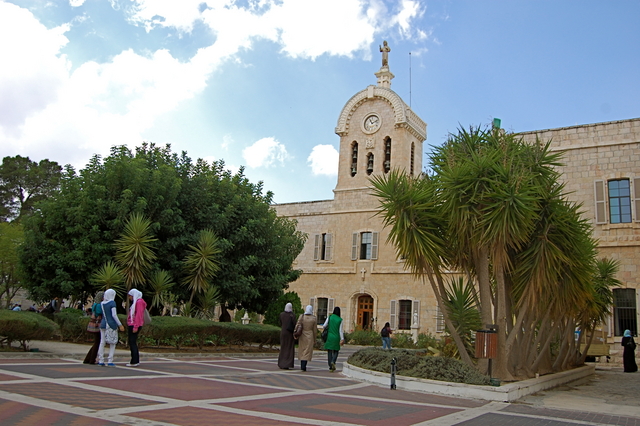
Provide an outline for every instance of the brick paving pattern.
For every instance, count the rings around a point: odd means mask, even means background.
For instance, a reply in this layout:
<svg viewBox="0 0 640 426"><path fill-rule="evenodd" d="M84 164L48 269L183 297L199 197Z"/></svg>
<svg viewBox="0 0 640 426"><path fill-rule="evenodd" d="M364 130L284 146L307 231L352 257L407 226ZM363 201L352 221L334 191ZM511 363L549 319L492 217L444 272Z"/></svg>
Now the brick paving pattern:
<svg viewBox="0 0 640 426"><path fill-rule="evenodd" d="M566 410L541 406L540 396L527 402L508 404L390 389L360 382L329 371L322 356L308 364L308 372L278 370L275 356L245 358L223 357L173 358L167 357L143 359L143 364L137 368L127 368L121 362L116 369L82 364L80 360L66 359L0 359L0 424L4 426L27 425L157 425L200 426L209 424L242 425L350 425L383 426L516 425L528 426L539 425L559 426L572 425L621 425L640 426L640 418L586 410ZM609 379L613 379L612 391L624 378L636 393L630 397L617 394L615 399L629 407L637 396L635 378L613 374L596 378L597 386L604 386ZM591 382L582 388L591 396L597 393ZM566 387L575 392L579 386Z"/></svg>

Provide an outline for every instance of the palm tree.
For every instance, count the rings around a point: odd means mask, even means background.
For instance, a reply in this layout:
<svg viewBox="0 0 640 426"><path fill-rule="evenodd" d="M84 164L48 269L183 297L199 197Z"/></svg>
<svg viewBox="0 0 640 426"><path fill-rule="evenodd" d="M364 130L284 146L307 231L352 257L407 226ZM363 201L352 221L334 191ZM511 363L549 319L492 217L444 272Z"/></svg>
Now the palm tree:
<svg viewBox="0 0 640 426"><path fill-rule="evenodd" d="M471 356L474 352L472 333L482 327L482 324L475 293L472 282L467 281L465 282L463 278L451 279L446 290L446 299L445 304L450 314L452 322L457 332L461 337L467 351Z"/></svg>
<svg viewBox="0 0 640 426"><path fill-rule="evenodd" d="M189 302L192 302L195 294L206 292L209 287L209 280L216 274L219 269L219 257L221 253L221 249L216 235L212 230L208 229L200 232L198 241L195 246L189 245L190 251L187 255L184 261L184 268L187 274L183 282L186 284L191 292L191 296Z"/></svg>
<svg viewBox="0 0 640 426"><path fill-rule="evenodd" d="M207 290L199 295L199 302L198 306L199 310L198 315L201 318L211 320L215 319L215 308L221 299L221 292L217 287L213 286L209 286Z"/></svg>
<svg viewBox="0 0 640 426"><path fill-rule="evenodd" d="M116 252L115 258L116 262L121 268L124 274L126 287L128 291L135 286L144 286L145 282L145 274L150 268L156 256L151 245L158 240L151 235L151 221L138 213L133 213L126 222L124 230L120 238L115 242Z"/></svg>

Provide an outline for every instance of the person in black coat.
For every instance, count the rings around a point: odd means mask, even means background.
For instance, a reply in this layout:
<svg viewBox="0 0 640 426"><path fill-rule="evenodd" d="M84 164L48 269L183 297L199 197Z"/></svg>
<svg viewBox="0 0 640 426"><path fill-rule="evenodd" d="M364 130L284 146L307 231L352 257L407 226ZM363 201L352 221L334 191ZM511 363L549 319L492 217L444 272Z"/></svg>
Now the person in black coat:
<svg viewBox="0 0 640 426"><path fill-rule="evenodd" d="M636 345L634 340L631 334L630 330L625 330L621 343L623 347L623 360L624 372L636 372L638 369L635 359L635 351Z"/></svg>
<svg viewBox="0 0 640 426"><path fill-rule="evenodd" d="M292 303L287 303L283 312L281 313L279 318L281 326L280 345L280 350L278 360L278 367L282 369L287 369L294 368L295 349L293 333L296 321L293 312Z"/></svg>

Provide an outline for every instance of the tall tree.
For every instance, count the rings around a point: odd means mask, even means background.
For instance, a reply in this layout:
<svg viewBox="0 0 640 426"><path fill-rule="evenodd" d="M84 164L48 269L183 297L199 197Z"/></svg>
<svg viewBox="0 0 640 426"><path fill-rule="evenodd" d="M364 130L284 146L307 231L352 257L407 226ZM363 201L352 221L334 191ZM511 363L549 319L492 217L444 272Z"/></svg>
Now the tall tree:
<svg viewBox="0 0 640 426"><path fill-rule="evenodd" d="M33 161L26 157L18 156L12 157L4 157L0 169L0 220L15 220L19 221L26 215L32 212L37 202L45 199L53 194L58 188L61 176L62 169L56 162L45 159L38 162Z"/></svg>
<svg viewBox="0 0 640 426"><path fill-rule="evenodd" d="M150 230L158 241L154 243L156 258L150 270L166 270L174 283L183 283L187 273L181 264L203 229L211 229L218 237L220 251L220 268L215 282L220 292L220 302L231 309L240 304L255 312L262 313L271 301L276 300L300 273L292 268L293 261L302 249L305 236L297 231L292 221L278 217L271 206L272 194L263 192L262 183L250 183L241 170L234 174L226 170L224 162L192 161L184 152L180 155L172 152L169 146L159 147L152 144L144 144L132 151L125 147L113 147L109 156L103 159L96 155L79 173L68 167L63 173L59 193L40 204L39 210L25 221L25 243L20 258L25 271L25 285L37 300L45 300L53 296L64 296L91 291L87 278L116 254L114 243L122 233L127 220L133 212L144 214L151 222ZM178 301L189 300L191 293L187 286L177 285L171 289Z"/></svg>
<svg viewBox="0 0 640 426"><path fill-rule="evenodd" d="M12 223L0 222L0 309L4 303L4 308L9 308L12 300L22 287L22 282L20 278L18 248L22 244L23 238L23 233L22 226L17 223Z"/></svg>

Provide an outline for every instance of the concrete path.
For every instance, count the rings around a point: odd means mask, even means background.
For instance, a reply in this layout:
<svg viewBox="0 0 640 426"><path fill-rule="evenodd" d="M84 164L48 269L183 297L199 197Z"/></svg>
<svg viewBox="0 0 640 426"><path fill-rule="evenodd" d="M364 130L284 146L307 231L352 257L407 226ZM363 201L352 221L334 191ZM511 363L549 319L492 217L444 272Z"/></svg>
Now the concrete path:
<svg viewBox="0 0 640 426"><path fill-rule="evenodd" d="M32 346L41 352L8 356L0 353L0 425L167 425L196 426L221 424L228 425L369 425L373 426L446 425L640 425L640 374L626 374L615 371L599 371L593 379L525 398L513 404L497 403L395 390L362 383L346 378L338 372L329 373L325 355L319 351L305 373L299 370L279 370L275 356L177 357L143 354L141 366L134 368L124 367L129 358L127 350L116 353L117 368L81 364L89 346L62 344L55 342L38 342ZM344 361L356 348L345 347L338 361Z"/></svg>

